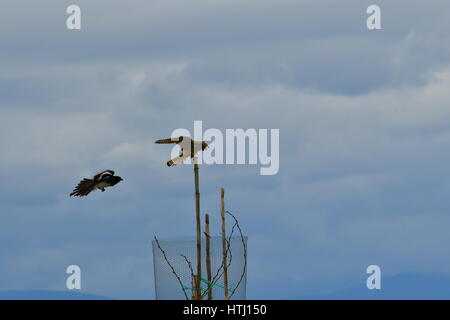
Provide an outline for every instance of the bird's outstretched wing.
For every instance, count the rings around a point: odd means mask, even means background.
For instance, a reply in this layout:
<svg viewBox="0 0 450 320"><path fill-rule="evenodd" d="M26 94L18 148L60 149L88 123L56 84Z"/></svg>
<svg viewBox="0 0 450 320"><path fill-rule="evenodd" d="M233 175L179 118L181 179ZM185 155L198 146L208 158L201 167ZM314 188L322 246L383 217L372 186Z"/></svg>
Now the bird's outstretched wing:
<svg viewBox="0 0 450 320"><path fill-rule="evenodd" d="M92 178L96 181L101 180L102 176L107 175L112 176L114 175L114 171L112 170L107 170L103 171L97 174Z"/></svg>
<svg viewBox="0 0 450 320"><path fill-rule="evenodd" d="M70 195L71 196L80 196L78 197L86 196L96 188L96 184L95 180L91 179L83 179L76 187Z"/></svg>
<svg viewBox="0 0 450 320"><path fill-rule="evenodd" d="M157 144L177 144L181 142L180 139L181 138L170 138L166 139L161 139L154 142Z"/></svg>

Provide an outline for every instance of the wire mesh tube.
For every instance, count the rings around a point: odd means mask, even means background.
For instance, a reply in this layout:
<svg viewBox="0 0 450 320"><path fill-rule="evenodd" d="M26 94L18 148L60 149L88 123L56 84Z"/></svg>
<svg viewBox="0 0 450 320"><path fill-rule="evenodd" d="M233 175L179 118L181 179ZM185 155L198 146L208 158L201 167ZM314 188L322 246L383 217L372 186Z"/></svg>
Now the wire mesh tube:
<svg viewBox="0 0 450 320"><path fill-rule="evenodd" d="M193 293L195 289L192 280L196 270L196 261L197 255L196 238L175 238L173 239L160 239L152 241L154 269L155 297L159 300L167 300L192 299ZM233 236L230 240L228 255L228 289L230 298L235 300L246 299L246 278L247 274L245 249L247 249L247 237ZM212 299L216 300L220 300L224 299L224 288L222 258L222 237L210 237L210 248L212 277L212 281L208 281L206 275L200 279L200 291L206 301L208 288L212 290ZM205 238L202 238L202 250L206 247L205 242ZM206 259L202 264L202 269L206 271ZM202 256L206 256L206 252L202 252Z"/></svg>

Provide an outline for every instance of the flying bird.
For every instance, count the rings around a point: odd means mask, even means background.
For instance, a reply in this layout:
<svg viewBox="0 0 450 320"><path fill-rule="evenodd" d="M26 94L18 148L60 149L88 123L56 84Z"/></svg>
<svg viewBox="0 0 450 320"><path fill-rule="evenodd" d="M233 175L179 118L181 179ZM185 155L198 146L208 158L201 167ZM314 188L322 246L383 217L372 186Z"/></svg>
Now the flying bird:
<svg viewBox="0 0 450 320"><path fill-rule="evenodd" d="M207 142L201 141L197 141L193 140L189 137L185 136L181 136L177 138L161 139L154 142L160 144L177 144L181 149L178 157L172 159L167 162L167 166L171 167L171 166L183 163L184 160L188 158L193 158L200 151L205 150L208 146Z"/></svg>
<svg viewBox="0 0 450 320"><path fill-rule="evenodd" d="M114 176L114 171L110 170L106 170L97 174L91 179L86 178L80 181L73 191L69 196L77 196L81 197L86 196L91 192L98 189L104 192L106 187L112 187L124 179L118 176Z"/></svg>

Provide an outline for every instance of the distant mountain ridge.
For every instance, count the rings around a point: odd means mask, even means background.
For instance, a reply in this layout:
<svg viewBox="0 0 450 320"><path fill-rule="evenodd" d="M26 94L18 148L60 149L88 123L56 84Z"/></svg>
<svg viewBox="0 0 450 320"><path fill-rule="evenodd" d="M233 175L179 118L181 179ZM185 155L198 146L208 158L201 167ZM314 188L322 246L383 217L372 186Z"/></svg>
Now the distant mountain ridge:
<svg viewBox="0 0 450 320"><path fill-rule="evenodd" d="M293 299L308 300L349 300L353 299L358 300L450 300L450 277L433 274L417 274L405 273L390 277L382 277L381 284L381 290L371 290L367 289L365 282L361 285L331 293L293 297ZM112 300L112 298L75 291L28 290L30 291L9 290L11 291L0 291L0 300ZM267 299L277 299L277 297L267 297Z"/></svg>
<svg viewBox="0 0 450 320"><path fill-rule="evenodd" d="M108 297L72 291L33 290L28 291L16 290L12 290L8 291L0 291L0 300L112 300Z"/></svg>
<svg viewBox="0 0 450 320"><path fill-rule="evenodd" d="M406 273L390 277L382 277L381 284L381 290L369 290L365 283L361 285L332 293L320 295L314 295L299 297L296 299L309 300L315 299L324 300L350 300L354 299L359 300L450 300L450 278L445 276L432 274L431 275L423 274L414 274Z"/></svg>

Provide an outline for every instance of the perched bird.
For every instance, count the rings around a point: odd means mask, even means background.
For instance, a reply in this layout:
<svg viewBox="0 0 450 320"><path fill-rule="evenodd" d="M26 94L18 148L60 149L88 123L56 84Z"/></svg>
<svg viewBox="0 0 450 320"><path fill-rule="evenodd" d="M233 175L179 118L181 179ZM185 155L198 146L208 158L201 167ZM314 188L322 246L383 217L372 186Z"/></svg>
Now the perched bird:
<svg viewBox="0 0 450 320"><path fill-rule="evenodd" d="M190 157L192 158L200 151L205 150L208 146L207 142L201 141L197 141L193 140L189 137L185 136L181 136L177 138L162 139L154 142L160 144L177 144L181 149L178 157L172 159L167 162L167 166L171 167L171 166L183 163L184 160Z"/></svg>
<svg viewBox="0 0 450 320"><path fill-rule="evenodd" d="M69 196L80 196L78 197L87 196L91 192L99 188L103 193L106 187L112 187L124 179L118 176L114 176L114 171L110 170L106 170L101 172L96 175L91 179L86 178L79 182L79 183L74 190Z"/></svg>

